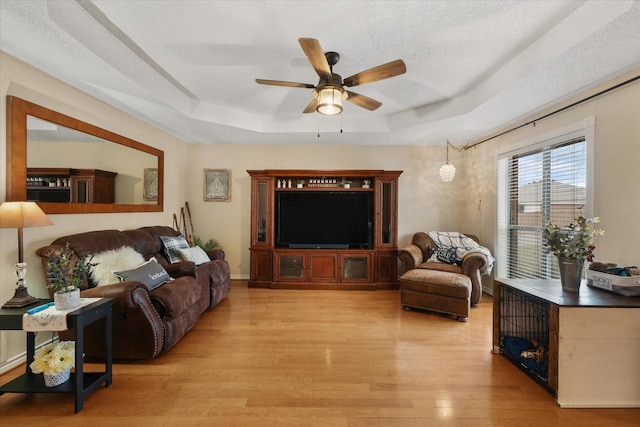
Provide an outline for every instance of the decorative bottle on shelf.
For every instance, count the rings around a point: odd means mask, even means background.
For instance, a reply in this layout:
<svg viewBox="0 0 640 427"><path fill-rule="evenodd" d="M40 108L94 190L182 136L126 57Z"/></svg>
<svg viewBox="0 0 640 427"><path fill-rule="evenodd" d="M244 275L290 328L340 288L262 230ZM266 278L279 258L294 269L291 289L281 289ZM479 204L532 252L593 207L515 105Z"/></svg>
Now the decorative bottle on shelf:
<svg viewBox="0 0 640 427"><path fill-rule="evenodd" d="M279 178L277 181L277 188L281 188L281 181Z"/></svg>
<svg viewBox="0 0 640 427"><path fill-rule="evenodd" d="M290 178L288 181L288 188L292 188L292 181Z"/></svg>

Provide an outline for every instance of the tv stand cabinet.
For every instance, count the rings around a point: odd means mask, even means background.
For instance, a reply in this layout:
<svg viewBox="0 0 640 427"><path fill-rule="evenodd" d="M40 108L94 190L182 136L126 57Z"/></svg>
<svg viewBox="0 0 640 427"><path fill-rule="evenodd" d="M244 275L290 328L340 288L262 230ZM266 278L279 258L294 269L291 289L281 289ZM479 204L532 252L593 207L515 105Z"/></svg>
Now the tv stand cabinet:
<svg viewBox="0 0 640 427"><path fill-rule="evenodd" d="M251 170L247 171L251 178L251 234L249 287L283 289L352 289L361 290L398 289L397 268L397 208L398 178L403 171L365 170ZM276 247L275 236L277 210L275 206L276 194L280 191L319 192L328 191L371 192L373 196L373 226L372 247L363 249L319 247L283 248ZM336 212L336 216L346 216L349 212Z"/></svg>

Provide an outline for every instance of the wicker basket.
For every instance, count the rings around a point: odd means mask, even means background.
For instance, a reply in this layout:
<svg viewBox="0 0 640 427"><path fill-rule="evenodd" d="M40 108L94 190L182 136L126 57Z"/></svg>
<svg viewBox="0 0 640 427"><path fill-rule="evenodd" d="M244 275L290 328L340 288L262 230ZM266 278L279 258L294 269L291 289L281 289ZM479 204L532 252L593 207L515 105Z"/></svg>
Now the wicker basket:
<svg viewBox="0 0 640 427"><path fill-rule="evenodd" d="M54 387L60 385L64 383L70 379L70 370L68 370L55 374L44 374L44 378L45 386L50 387Z"/></svg>

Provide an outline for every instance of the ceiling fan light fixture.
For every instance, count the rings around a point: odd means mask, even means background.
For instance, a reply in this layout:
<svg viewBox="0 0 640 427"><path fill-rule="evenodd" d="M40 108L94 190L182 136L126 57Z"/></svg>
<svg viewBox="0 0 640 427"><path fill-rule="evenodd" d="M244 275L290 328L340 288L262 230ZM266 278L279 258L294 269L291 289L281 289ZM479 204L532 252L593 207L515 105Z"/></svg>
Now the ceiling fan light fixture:
<svg viewBox="0 0 640 427"><path fill-rule="evenodd" d="M322 114L329 115L333 115L340 114L343 110L342 103L344 92L341 88L330 86L326 86L318 91L317 96L317 106L316 111Z"/></svg>

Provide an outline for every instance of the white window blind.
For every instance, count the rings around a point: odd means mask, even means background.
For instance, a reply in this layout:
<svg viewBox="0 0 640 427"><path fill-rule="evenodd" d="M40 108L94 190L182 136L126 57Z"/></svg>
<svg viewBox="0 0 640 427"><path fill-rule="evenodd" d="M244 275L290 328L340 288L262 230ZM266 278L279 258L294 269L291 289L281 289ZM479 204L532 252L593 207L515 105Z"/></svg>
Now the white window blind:
<svg viewBox="0 0 640 427"><path fill-rule="evenodd" d="M586 216L587 192L587 152L585 138L580 137L552 145L544 146L522 153L501 157L499 164L498 195L498 242L501 265L497 275L509 278L558 278L557 263L553 254L545 254L545 245L542 238L542 231L547 221L562 226L567 225L579 215Z"/></svg>

